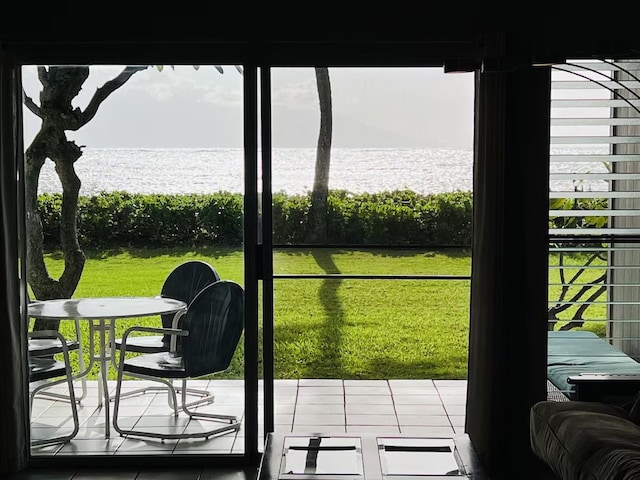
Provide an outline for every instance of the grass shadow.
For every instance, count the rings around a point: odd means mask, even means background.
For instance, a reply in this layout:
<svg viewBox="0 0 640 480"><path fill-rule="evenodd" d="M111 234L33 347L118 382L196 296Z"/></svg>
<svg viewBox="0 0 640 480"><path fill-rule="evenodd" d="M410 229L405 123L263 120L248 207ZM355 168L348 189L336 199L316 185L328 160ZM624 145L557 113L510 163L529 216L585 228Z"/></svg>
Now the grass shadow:
<svg viewBox="0 0 640 480"><path fill-rule="evenodd" d="M454 374L440 362L428 359L417 361L404 362L400 360L387 357L378 357L369 361L365 374L357 379L414 379L412 380L426 379L430 380L437 379L459 380L466 379L467 375L467 369L461 370L458 375ZM458 363L466 364L468 355L456 359Z"/></svg>
<svg viewBox="0 0 640 480"><path fill-rule="evenodd" d="M308 363L311 369L309 373L310 379L319 374L313 369L313 364L324 365L330 364L336 366L335 378L341 378L344 370L342 362L341 349L342 342L340 326L344 323L344 310L341 305L337 292L343 280L331 279L322 282L318 295L326 317L319 342L322 347L320 350L324 358ZM313 249L311 253L317 264L325 274L337 274L342 273L332 259L332 252L324 249Z"/></svg>
<svg viewBox="0 0 640 480"><path fill-rule="evenodd" d="M125 254L133 258L147 259L161 256L174 257L178 258L189 255L198 256L204 256L215 259L234 254L242 254L243 250L242 246L204 246L200 247L178 247L156 248L129 248L125 247L108 249L103 250L93 249L83 250L87 259L98 260L105 259ZM45 253L55 260L63 260L63 252L57 250Z"/></svg>

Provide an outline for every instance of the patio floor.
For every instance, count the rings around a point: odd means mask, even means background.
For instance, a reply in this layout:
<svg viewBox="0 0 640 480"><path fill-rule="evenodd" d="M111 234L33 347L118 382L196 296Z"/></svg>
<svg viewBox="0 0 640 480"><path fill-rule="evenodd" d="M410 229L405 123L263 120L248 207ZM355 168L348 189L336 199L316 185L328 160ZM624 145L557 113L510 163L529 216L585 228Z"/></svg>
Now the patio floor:
<svg viewBox="0 0 640 480"><path fill-rule="evenodd" d="M342 433L448 437L464 432L466 396L466 380L371 380L299 379L301 380L275 380L275 431L279 433L318 433L333 434ZM153 455L242 453L244 446L244 423L239 432L208 439L163 440L150 438L122 437L111 428L111 438L105 439L104 434L105 417L103 409L99 407L97 381L88 381L87 394L79 407L80 429L76 437L67 444L33 448L33 455ZM182 411L176 420L168 406L166 393L158 392L124 398L121 402L119 423L128 427L133 425L149 431L196 431L202 429L202 420L190 420ZM32 438L45 438L72 428L71 413L67 402L36 397L32 414ZM201 410L243 416L244 389L242 380L191 380L188 386L208 389L216 395L214 404L196 407ZM126 389L139 388L143 381L127 381ZM57 391L65 393L65 386L56 386ZM115 392L115 382L110 382L110 391ZM262 411L258 420L262 429ZM81 395L80 384L75 393Z"/></svg>

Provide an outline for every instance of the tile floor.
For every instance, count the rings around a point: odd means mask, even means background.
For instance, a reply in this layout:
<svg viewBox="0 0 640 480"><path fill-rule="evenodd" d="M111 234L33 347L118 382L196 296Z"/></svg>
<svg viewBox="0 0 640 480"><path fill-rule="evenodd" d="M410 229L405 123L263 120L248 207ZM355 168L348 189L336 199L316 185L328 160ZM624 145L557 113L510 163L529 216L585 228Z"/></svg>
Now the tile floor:
<svg viewBox="0 0 640 480"><path fill-rule="evenodd" d="M453 436L464 432L466 380L276 380L275 385L275 433L339 433L424 436ZM124 438L112 429L110 439L104 437L105 413L98 405L97 382L88 382L87 394L79 408L80 430L76 437L67 444L33 449L33 457L52 456L102 456L147 455L224 454L242 452L244 444L244 427L237 433L208 439L167 440ZM215 469L199 468L160 469L138 468L95 469L85 468L28 469L13 476L10 480L104 480L108 479L139 480L149 479L202 480L217 479L256 480L258 469L244 468ZM198 421L190 421L182 412L177 420L172 417L165 394L153 393L122 399L120 423L157 431L162 430L181 431L202 428ZM71 417L68 403L36 397L32 414L32 437L45 438L61 429L71 428ZM243 416L244 382L234 380L194 381L189 383L190 387L207 388L216 394L215 404L197 408ZM126 389L139 388L141 381L129 381ZM64 386L56 386L58 392L64 392ZM116 390L114 381L110 386L111 391Z"/></svg>
<svg viewBox="0 0 640 480"><path fill-rule="evenodd" d="M466 401L466 380L380 380L370 381L301 379L275 381L276 433L341 433L422 436L453 436L463 433ZM97 405L97 383L89 382L87 395L80 408L81 429L77 436L66 445L33 449L34 456L43 455L65 456L72 455L100 456L137 454L170 458L174 454L225 453L241 451L244 437L242 428L237 434L204 440L187 441L123 438L113 431L110 439L104 439L104 413ZM108 469L87 467L46 469L31 468L11 476L9 480L143 480L147 479L160 480L257 480L257 469L248 467L210 468L151 468L134 466ZM143 397L132 397L122 402L123 420L129 424L146 425L151 429L185 429L198 427L182 417L173 421L164 395L156 393ZM70 424L69 406L63 402L38 399L34 403L32 427L34 437L45 436ZM189 386L212 389L216 394L216 404L204 407L242 415L243 385L241 381L218 380L214 381L192 381ZM567 401L553 386L549 383L550 399ZM141 383L130 382L126 388L137 388Z"/></svg>
<svg viewBox="0 0 640 480"><path fill-rule="evenodd" d="M297 380L276 380L275 385L275 432L280 433L376 433L386 435L450 436L464 432L466 389L466 380L369 380L301 379ZM242 453L244 446L244 424L238 432L207 439L164 440L149 438L122 437L112 429L110 439L104 437L105 418L103 409L98 406L98 390L96 382L88 382L87 395L79 408L80 430L76 437L66 444L33 449L33 456L98 455L152 455ZM122 399L118 423L152 431L196 431L203 428L202 420L191 420L182 412L176 420L172 415L165 394L158 392ZM68 402L53 401L39 397L34 401L32 416L32 437L43 438L72 427ZM192 380L188 385L198 388L207 388L216 394L216 403L196 408L205 411L214 411L242 417L244 389L242 380L220 380L206 381ZM126 388L138 388L141 381L129 381ZM64 392L63 385L54 388ZM109 387L115 391L115 381Z"/></svg>

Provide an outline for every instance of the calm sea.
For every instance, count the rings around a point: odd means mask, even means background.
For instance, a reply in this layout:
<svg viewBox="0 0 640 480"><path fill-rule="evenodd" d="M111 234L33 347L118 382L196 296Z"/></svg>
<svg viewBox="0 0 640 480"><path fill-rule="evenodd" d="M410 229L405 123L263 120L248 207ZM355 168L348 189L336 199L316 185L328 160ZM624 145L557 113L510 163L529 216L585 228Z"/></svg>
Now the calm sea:
<svg viewBox="0 0 640 480"><path fill-rule="evenodd" d="M133 193L209 193L221 191L243 192L243 149L224 148L218 149L105 149L87 148L76 164L76 171L82 182L81 195L93 195L103 191L123 190ZM444 149L438 148L422 149L332 148L329 188L348 190L355 193L408 189L424 194L472 190L472 150ZM275 148L273 152L273 192L304 193L313 187L316 148ZM47 161L40 177L39 193L55 193L62 191L51 161Z"/></svg>
<svg viewBox="0 0 640 480"><path fill-rule="evenodd" d="M102 191L124 190L134 193L208 193L220 191L243 192L243 149L224 148L218 149L87 149L76 163L76 171L82 182L81 195L92 195ZM425 193L435 193L458 190L470 190L472 183L472 151L450 149L370 149L332 148L329 187L333 189L344 189L357 193L401 189L405 188ZM302 193L313 187L316 148L281 148L273 150L273 192ZM40 193L52 193L62 191L51 161L47 161L42 171L39 187Z"/></svg>

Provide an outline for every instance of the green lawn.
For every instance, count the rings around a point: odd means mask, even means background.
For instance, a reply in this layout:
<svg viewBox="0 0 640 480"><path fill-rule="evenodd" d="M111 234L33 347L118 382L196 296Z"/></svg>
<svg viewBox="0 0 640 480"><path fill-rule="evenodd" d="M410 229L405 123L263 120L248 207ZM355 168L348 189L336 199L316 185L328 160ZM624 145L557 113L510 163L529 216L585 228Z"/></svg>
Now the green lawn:
<svg viewBox="0 0 640 480"><path fill-rule="evenodd" d="M467 370L469 280L276 279L274 283L275 351L275 378L332 378L355 379L416 378L465 379ZM119 252L88 252L84 275L73 297L157 295L167 274L178 264L190 259L199 259L211 263L223 278L243 283L243 252L237 249L203 248L195 250L130 250ZM468 252L450 251L433 252L396 250L352 251L334 249L297 250L277 251L274 256L274 274L340 273L345 274L388 274L395 275L420 274L470 275L470 256ZM217 377L241 378L243 374L243 350L241 345L230 369ZM116 334L120 337L125 328L135 324L159 325L159 318L119 320ZM57 277L63 265L59 255L51 254L45 259L53 277ZM60 330L69 335L72 322L64 322Z"/></svg>
<svg viewBox="0 0 640 480"><path fill-rule="evenodd" d="M607 264L604 259L597 259L589 264L589 268L584 268L590 259L589 255L582 253L577 253L565 256L562 260L563 269L556 268L561 264L559 256L555 254L550 255L549 260L550 267L549 274L549 299L554 303L564 304L571 300L583 290L585 290L581 297L567 308L558 314L559 321L555 328L557 329L565 323L573 318L583 306L580 302L586 302L599 289L595 286L587 287L589 283L594 281L606 272ZM585 322L582 328L592 331L602 337L606 336L607 303L608 293L605 289L581 315ZM562 288L557 284L570 282L574 284L563 294ZM561 270L564 275L564 279L560 276ZM559 301L562 297L563 301Z"/></svg>

